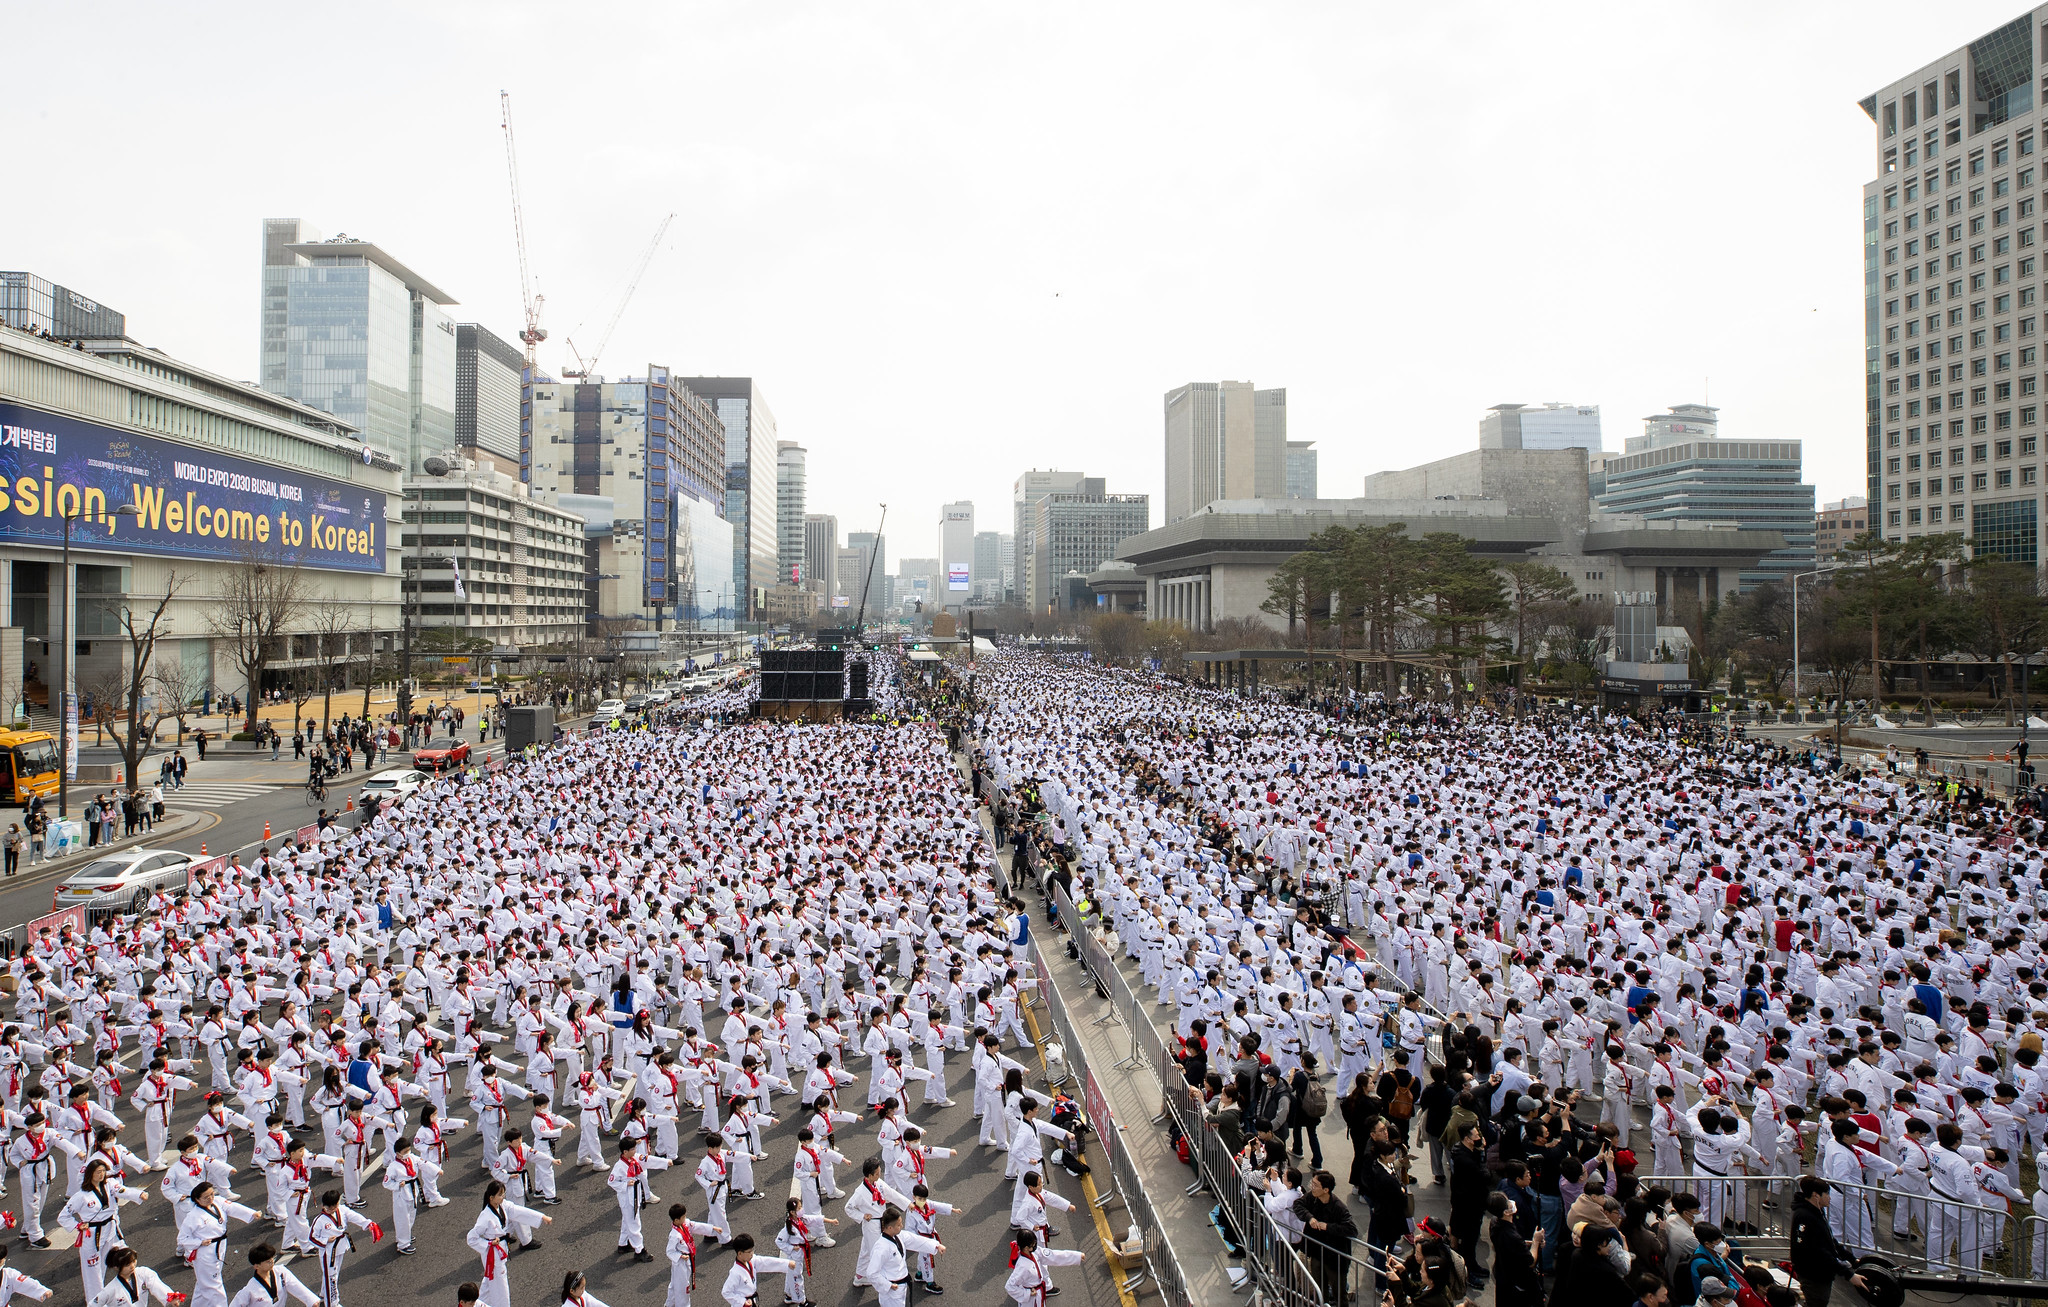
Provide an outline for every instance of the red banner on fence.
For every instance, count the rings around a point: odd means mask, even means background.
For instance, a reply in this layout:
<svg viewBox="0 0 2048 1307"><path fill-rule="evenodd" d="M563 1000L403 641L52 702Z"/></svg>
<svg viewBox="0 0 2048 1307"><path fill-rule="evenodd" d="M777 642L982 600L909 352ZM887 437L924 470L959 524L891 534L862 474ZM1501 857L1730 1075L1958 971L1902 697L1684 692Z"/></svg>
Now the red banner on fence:
<svg viewBox="0 0 2048 1307"><path fill-rule="evenodd" d="M1113 1154L1121 1145L1110 1108L1093 1072L1091 1068L1085 1072L1083 1106L1090 1122L1094 1127L1098 1139L1107 1154Z"/></svg>
<svg viewBox="0 0 2048 1307"><path fill-rule="evenodd" d="M188 876L186 886L187 894L191 894L195 881L210 881L224 872L228 864L227 856L223 855L196 861L188 865Z"/></svg>
<svg viewBox="0 0 2048 1307"><path fill-rule="evenodd" d="M25 929L28 949L32 954L36 941L46 929L54 936L59 935L65 926L71 926L75 937L83 941L87 927L87 916L84 904L61 909L28 922Z"/></svg>

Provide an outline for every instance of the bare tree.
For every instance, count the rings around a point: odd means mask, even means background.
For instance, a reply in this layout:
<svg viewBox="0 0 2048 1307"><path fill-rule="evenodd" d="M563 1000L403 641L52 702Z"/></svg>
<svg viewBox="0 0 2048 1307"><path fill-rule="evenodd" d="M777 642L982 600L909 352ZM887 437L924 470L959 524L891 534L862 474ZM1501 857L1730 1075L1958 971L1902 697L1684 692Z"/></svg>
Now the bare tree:
<svg viewBox="0 0 2048 1307"><path fill-rule="evenodd" d="M207 689L207 677L201 672L187 666L182 659L157 659L151 673L150 683L159 720L176 719L179 744L188 730L188 718L195 715Z"/></svg>
<svg viewBox="0 0 2048 1307"><path fill-rule="evenodd" d="M323 711L321 719L323 731L331 720L335 668L346 665L350 641L359 623L358 615L349 605L323 603L314 609L310 627L315 657L319 660L322 674Z"/></svg>
<svg viewBox="0 0 2048 1307"><path fill-rule="evenodd" d="M153 710L145 709L159 643L169 632L168 608L189 579L172 570L166 574L163 593L138 605L123 605L116 616L128 646L124 660L126 667L115 672L120 691L114 709L123 716L119 728L109 723L122 754L128 789L136 788L140 765L153 749L156 727L165 714L160 703ZM111 713L95 712L96 726Z"/></svg>
<svg viewBox="0 0 2048 1307"><path fill-rule="evenodd" d="M245 730L255 732L264 671L278 654L286 632L298 624L310 599L311 585L307 571L283 564L276 551L253 547L223 573L216 587L217 605L208 621L213 633L227 641L230 656L247 686Z"/></svg>

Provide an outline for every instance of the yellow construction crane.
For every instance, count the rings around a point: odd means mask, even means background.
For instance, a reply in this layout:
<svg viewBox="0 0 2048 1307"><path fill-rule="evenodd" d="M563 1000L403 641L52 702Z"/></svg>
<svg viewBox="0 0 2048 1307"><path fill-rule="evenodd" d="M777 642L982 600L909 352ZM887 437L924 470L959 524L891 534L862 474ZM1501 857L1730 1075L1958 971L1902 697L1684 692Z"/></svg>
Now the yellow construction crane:
<svg viewBox="0 0 2048 1307"><path fill-rule="evenodd" d="M535 365L537 345L548 336L539 323L544 297L534 292L529 267L509 92L501 90L501 114L505 143L525 325L519 336L525 347L524 360L526 369L531 372Z"/></svg>
<svg viewBox="0 0 2048 1307"><path fill-rule="evenodd" d="M564 369L564 379L587 379L594 375L600 356L610 339L637 287L674 218L673 212L663 218L656 231L630 271L623 291L591 355L586 360L578 353L571 338L565 338L565 343L577 362L576 369Z"/></svg>

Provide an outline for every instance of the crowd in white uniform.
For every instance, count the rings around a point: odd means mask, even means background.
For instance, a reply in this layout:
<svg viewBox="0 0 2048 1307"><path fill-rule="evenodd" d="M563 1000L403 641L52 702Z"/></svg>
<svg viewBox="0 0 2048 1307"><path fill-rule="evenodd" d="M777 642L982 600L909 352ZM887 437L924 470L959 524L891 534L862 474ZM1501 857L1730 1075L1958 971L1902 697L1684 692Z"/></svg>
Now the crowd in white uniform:
<svg viewBox="0 0 2048 1307"><path fill-rule="evenodd" d="M2048 986L2042 964L2048 881L2040 826L1972 812L1885 771L1851 780L1750 741L1706 746L1611 716L1553 714L1523 722L1487 709L1363 702L1346 718L1132 674L1037 661L982 668L979 735L999 785L1037 788L1078 879L1187 1036L1201 1018L1213 1057L1231 1057L1246 1034L1285 1072L1311 1051L1342 1093L1398 1046L1420 1073L1429 1036L1442 1022L1478 1027L1503 1054L1498 1085L1479 1082L1481 1112L1493 1115L1538 1087L1582 1089L1627 1141L1646 1115L1654 1176L1730 1175L1728 1184L1698 1183L1708 1220L1734 1211L1743 1175L1816 1175L1912 1196L1894 1205L1894 1235L1919 1238L1934 1263L1976 1266L2013 1217L2048 1216L2048 1193L2020 1191L2020 1155L2048 1147ZM1850 1190L1829 1209L1843 1243L1871 1249L1878 1210L1865 1190ZM1354 949L1268 882L1336 903ZM2031 1222L2035 1271L2048 1266L2048 1222Z"/></svg>
<svg viewBox="0 0 2048 1307"><path fill-rule="evenodd" d="M338 1307L359 1233L410 1254L423 1231L465 1232L479 1268L463 1299L510 1307L517 1256L550 1221L562 1167L600 1167L619 1200L618 1254L650 1262L642 1208L666 1211L667 1307L687 1307L712 1248L734 1252L717 1295L733 1307L754 1304L761 1276L781 1276L784 1301L807 1303L813 1250L835 1244L829 1226L859 1226L858 1282L899 1307L913 1278L935 1294L947 1206L924 1181L934 1148L917 1122L951 1106L963 1054L982 1147L1001 1151L1014 1184L1012 1298L1042 1305L1054 1270L1082 1254L1048 1246L1061 1200L1043 1181L1047 1148L1067 1143L1002 1047L1026 1037L1019 990L1031 980L977 807L936 725L728 726L693 722L580 737L496 772L439 781L366 823L238 866L141 916L39 938L12 964L14 1021L0 1040L0 1129L30 1249L75 1245L84 1302L101 1307L190 1298L195 1307L271 1307L282 1296ZM175 1292L123 1244L123 1206L170 1202L190 1285ZM762 1197L782 1167L795 1186L771 1256L730 1225L729 1203ZM475 1218L438 1216L448 1167L488 1168L492 1178ZM762 1131L795 1113L803 1123L791 1156L771 1159ZM0 1295L50 1296L43 1284L7 1268ZM562 1300L604 1307L571 1275Z"/></svg>

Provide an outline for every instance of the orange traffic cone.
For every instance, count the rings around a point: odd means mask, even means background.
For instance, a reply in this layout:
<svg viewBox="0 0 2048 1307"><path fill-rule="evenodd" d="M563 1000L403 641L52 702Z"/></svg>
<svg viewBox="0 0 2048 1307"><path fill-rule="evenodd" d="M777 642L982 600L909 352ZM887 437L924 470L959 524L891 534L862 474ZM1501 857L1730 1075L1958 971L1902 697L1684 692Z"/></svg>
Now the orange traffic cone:
<svg viewBox="0 0 2048 1307"><path fill-rule="evenodd" d="M262 838L266 841L272 838L271 824L267 819L266 821Z"/></svg>
<svg viewBox="0 0 2048 1307"><path fill-rule="evenodd" d="M200 848L200 853L202 857L206 856L207 852L206 844L203 841Z"/></svg>
<svg viewBox="0 0 2048 1307"><path fill-rule="evenodd" d="M351 796L346 802L344 811L353 811L355 808L355 804L353 799Z"/></svg>

